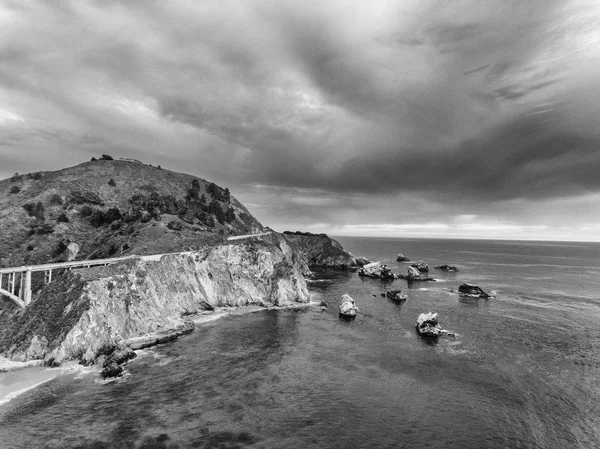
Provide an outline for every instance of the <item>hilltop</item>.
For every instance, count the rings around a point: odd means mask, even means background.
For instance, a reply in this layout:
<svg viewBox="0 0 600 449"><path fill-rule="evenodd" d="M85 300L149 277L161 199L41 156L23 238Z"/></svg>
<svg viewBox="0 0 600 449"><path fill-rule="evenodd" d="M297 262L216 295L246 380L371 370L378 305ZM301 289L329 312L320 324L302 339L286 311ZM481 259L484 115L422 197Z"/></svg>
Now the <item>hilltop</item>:
<svg viewBox="0 0 600 449"><path fill-rule="evenodd" d="M107 156L102 158L60 170L15 175L0 182L0 266L13 266L83 259L91 259L136 254L162 253L197 249L221 243L227 236L261 232L264 228L228 190L201 178L129 160L114 160Z"/></svg>

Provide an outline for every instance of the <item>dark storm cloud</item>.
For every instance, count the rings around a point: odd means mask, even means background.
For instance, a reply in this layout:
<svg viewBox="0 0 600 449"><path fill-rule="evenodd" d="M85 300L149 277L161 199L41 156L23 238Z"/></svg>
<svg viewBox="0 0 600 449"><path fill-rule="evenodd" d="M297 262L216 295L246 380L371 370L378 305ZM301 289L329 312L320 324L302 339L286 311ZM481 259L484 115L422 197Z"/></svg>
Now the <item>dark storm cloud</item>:
<svg viewBox="0 0 600 449"><path fill-rule="evenodd" d="M349 2L339 0L292 2L269 0L204 2L182 1L90 1L24 2L0 1L0 174L57 167L109 150L199 174L244 191L244 185L265 185L325 195L411 195L455 204L571 196L599 191L599 132L593 118L598 115L597 8L564 1ZM40 149L34 159L17 155ZM302 208L318 207L309 201Z"/></svg>

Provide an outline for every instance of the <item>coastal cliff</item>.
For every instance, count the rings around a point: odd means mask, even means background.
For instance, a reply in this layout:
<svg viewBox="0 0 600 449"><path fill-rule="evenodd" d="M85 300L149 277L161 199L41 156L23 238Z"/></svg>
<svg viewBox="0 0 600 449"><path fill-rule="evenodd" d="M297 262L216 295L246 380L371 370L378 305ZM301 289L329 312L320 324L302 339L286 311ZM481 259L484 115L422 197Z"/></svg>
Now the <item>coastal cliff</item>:
<svg viewBox="0 0 600 449"><path fill-rule="evenodd" d="M42 358L47 363L59 363L73 359L89 364L107 348L121 345L131 338L184 326L189 317L200 312L222 306L234 307L250 305L267 306L281 306L309 302L309 294L303 274L309 270L284 239L280 238L273 243L256 239L214 246L193 253L134 259L112 266L67 273L41 290L30 306L22 311L15 309L8 313L0 314L0 353L14 360L23 361Z"/></svg>
<svg viewBox="0 0 600 449"><path fill-rule="evenodd" d="M310 266L319 267L326 267L344 269L357 266L354 256L343 249L339 243L325 234L314 234L306 232L295 232L285 231L284 235L304 256Z"/></svg>

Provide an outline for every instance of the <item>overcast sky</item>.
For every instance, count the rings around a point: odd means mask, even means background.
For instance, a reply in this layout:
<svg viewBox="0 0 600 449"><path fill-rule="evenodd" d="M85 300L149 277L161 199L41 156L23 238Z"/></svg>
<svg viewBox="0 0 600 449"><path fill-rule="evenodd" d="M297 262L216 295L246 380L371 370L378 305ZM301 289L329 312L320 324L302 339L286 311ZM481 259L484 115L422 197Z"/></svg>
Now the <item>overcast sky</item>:
<svg viewBox="0 0 600 449"><path fill-rule="evenodd" d="M298 229L342 235L361 235L600 240L600 2L588 1L309 0L67 1L0 0L0 179L18 173L64 168L106 153L190 173L226 186L265 224L279 230Z"/></svg>

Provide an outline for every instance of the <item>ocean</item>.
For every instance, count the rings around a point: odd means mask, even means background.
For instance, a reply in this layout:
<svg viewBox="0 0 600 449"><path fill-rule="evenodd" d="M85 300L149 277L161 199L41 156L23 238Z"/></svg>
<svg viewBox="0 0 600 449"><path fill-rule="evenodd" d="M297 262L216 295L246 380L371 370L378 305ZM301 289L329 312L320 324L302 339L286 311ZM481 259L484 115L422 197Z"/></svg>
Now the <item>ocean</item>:
<svg viewBox="0 0 600 449"><path fill-rule="evenodd" d="M339 242L351 253L384 262L395 272L405 272L407 264L394 261L399 251L414 261L426 260L436 282L406 284L404 280L384 281L359 277L354 271L317 270L310 284L314 306L231 316L198 326L192 334L168 344L148 349L126 365L126 376L115 381L100 381L98 372L89 368L53 369L38 367L0 374L0 448L361 448L600 448L600 243L577 243L340 237ZM419 313L438 312L441 326L457 334L433 340L419 338L414 328ZM360 310L355 320L339 319L337 307L344 292L353 297ZM454 291L464 282L475 284L496 296L491 299L463 298ZM401 289L409 298L400 304L381 296L382 291ZM432 269L439 264L456 265L460 271L452 274ZM317 304L323 299L330 305L324 312ZM24 389L27 380L37 387Z"/></svg>

